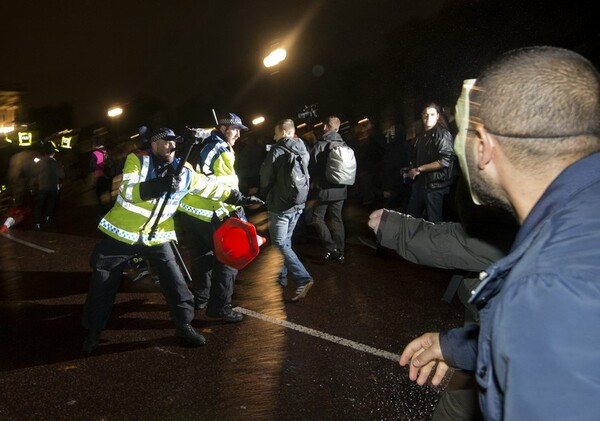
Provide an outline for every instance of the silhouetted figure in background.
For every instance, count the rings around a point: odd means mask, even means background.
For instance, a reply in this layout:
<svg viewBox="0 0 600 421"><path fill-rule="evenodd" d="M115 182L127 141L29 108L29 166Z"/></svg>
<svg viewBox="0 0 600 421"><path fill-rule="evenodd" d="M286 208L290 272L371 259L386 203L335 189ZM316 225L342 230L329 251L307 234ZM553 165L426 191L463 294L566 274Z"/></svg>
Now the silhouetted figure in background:
<svg viewBox="0 0 600 421"><path fill-rule="evenodd" d="M385 145L382 163L382 177L383 203L384 207L388 209L398 209L405 210L410 196L411 188L410 181L406 172L403 174L403 170L406 171L410 165L411 149L406 137L406 131L404 127L398 124L392 125L387 134L387 142Z"/></svg>
<svg viewBox="0 0 600 421"><path fill-rule="evenodd" d="M93 137L93 149L90 155L89 172L91 176L99 211L104 215L112 206L111 192L112 184L112 178L114 175L112 172L112 162L107 148L105 145L105 135L98 134Z"/></svg>
<svg viewBox="0 0 600 421"><path fill-rule="evenodd" d="M58 150L53 141L47 141L43 146L44 156L36 163L34 168L35 178L35 189L34 220L35 228L39 230L46 228L55 223L56 209L58 204L60 187L61 180L64 178L64 170L62 164L56 160L55 156Z"/></svg>

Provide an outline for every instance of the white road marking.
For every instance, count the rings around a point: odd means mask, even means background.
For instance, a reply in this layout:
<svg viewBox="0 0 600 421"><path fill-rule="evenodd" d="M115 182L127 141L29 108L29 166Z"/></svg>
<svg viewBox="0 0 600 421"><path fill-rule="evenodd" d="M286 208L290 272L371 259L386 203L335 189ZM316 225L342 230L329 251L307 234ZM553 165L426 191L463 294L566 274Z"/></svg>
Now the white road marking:
<svg viewBox="0 0 600 421"><path fill-rule="evenodd" d="M51 249L45 248L29 242L16 238L10 234L5 232L4 231L1 235L16 242L39 250L48 253L54 253L55 251Z"/></svg>
<svg viewBox="0 0 600 421"><path fill-rule="evenodd" d="M158 346L155 346L154 349L160 352L161 352L178 356L184 359L185 359L185 356L182 355L175 352L170 351Z"/></svg>
<svg viewBox="0 0 600 421"><path fill-rule="evenodd" d="M278 325L282 326L341 345L363 352L369 353L376 356L398 362L400 355L385 351L347 339L329 334L284 320L275 318L258 312L240 307L235 307L234 310L247 315L253 317Z"/></svg>

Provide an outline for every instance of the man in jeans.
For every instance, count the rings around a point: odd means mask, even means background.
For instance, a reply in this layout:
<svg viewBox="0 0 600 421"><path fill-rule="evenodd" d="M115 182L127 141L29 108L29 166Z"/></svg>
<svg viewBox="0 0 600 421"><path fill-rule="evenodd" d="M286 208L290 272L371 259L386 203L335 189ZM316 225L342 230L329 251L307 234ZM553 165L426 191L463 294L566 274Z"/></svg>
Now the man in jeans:
<svg viewBox="0 0 600 421"><path fill-rule="evenodd" d="M269 152L260 169L260 177L261 191L266 197L266 202L268 210L269 230L272 243L283 255L284 261L279 277L279 282L284 288L287 284L287 278L288 272L294 280L296 285L295 293L291 300L296 302L305 297L314 283L312 278L291 247L291 239L297 222L305 207L306 197L308 193L308 170L309 154L302 140L294 136L295 132L294 122L290 119L286 119L277 123L274 130L274 139L276 143ZM296 202L289 199L286 183L280 182L288 178L283 172L290 169L287 165L289 153L296 155L300 159L306 178L306 190Z"/></svg>

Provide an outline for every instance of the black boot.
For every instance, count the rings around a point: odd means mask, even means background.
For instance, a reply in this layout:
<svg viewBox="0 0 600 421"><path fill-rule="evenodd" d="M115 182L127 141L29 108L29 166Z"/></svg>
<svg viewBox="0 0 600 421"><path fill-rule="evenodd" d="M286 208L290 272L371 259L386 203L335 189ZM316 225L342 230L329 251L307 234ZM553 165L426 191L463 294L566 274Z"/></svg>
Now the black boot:
<svg viewBox="0 0 600 421"><path fill-rule="evenodd" d="M177 327L176 332L177 337L183 340L189 344L193 346L201 346L206 344L206 340L205 337L195 331L193 327L189 324L185 324Z"/></svg>
<svg viewBox="0 0 600 421"><path fill-rule="evenodd" d="M82 351L86 354L90 355L98 348L100 339L100 331L93 330L89 330L87 334L83 344Z"/></svg>

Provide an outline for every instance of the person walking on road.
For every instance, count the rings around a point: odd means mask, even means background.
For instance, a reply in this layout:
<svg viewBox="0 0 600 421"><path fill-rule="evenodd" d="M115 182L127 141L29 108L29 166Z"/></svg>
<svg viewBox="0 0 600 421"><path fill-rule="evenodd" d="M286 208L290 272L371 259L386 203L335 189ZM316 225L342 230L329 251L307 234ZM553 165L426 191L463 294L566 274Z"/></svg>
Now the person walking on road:
<svg viewBox="0 0 600 421"><path fill-rule="evenodd" d="M35 184L34 223L37 230L46 228L56 223L56 210L58 205L61 182L65 175L63 166L56 158L56 154L59 150L53 141L46 141L43 147L44 156L35 164Z"/></svg>
<svg viewBox="0 0 600 421"><path fill-rule="evenodd" d="M283 287L287 286L287 276L291 275L297 287L291 301L296 302L306 297L314 282L312 278L292 248L292 237L296 225L305 207L310 185L308 169L309 154L303 141L295 136L295 128L293 120L285 119L276 124L274 130L275 145L269 151L260 169L260 175L261 193L266 196L270 237L274 247L280 250L283 256L283 263L278 279L279 284Z"/></svg>
<svg viewBox="0 0 600 421"><path fill-rule="evenodd" d="M329 116L324 124L324 133L322 137L314 146L310 154L309 170L311 179L312 190L311 197L317 200L313 208L310 225L314 226L322 244L326 251L324 258L325 262L343 263L345 259L345 232L342 213L344 202L347 197L347 185L334 184L326 179L326 166L331 144L337 142L346 145L342 137L338 132L341 124L340 119L335 116ZM326 221L326 216L330 218L331 231Z"/></svg>

